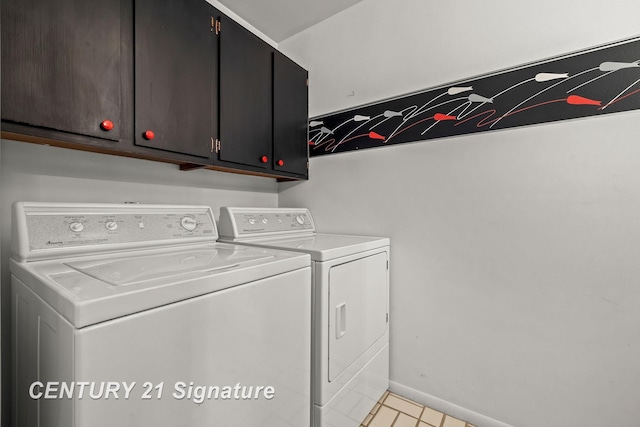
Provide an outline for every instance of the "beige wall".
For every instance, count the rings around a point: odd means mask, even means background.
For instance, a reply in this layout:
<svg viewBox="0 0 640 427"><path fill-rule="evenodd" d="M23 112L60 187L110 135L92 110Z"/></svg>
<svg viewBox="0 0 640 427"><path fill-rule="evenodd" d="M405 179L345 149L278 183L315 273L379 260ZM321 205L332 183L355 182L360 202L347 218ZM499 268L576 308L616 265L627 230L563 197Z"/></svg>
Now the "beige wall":
<svg viewBox="0 0 640 427"><path fill-rule="evenodd" d="M640 242L640 147L638 140L640 114L636 111L599 117L312 158L309 182L280 184L279 205L310 207L320 231L390 236L392 244L391 287L391 379L394 390L485 426L511 425L516 427L632 425L640 418L640 410L635 402L640 375L640 290L638 286ZM635 1L541 1L525 4L504 0L440 2L367 0L281 44L279 48L310 70L310 115L317 115L637 35L640 4Z"/></svg>

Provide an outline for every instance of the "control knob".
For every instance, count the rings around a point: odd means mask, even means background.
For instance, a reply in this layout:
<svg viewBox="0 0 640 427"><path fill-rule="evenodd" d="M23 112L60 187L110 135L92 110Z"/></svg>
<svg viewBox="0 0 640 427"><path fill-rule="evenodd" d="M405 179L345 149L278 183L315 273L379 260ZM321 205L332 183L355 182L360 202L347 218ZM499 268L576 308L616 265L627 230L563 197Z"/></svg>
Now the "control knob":
<svg viewBox="0 0 640 427"><path fill-rule="evenodd" d="M84 228L84 226L82 223L78 222L74 222L69 225L70 230L77 233L82 232Z"/></svg>
<svg viewBox="0 0 640 427"><path fill-rule="evenodd" d="M194 218L189 216L186 216L181 219L181 225L185 230L190 231L194 231L197 227L197 222Z"/></svg>
<svg viewBox="0 0 640 427"><path fill-rule="evenodd" d="M118 225L116 221L107 221L105 224L105 228L110 231L115 231L118 227Z"/></svg>

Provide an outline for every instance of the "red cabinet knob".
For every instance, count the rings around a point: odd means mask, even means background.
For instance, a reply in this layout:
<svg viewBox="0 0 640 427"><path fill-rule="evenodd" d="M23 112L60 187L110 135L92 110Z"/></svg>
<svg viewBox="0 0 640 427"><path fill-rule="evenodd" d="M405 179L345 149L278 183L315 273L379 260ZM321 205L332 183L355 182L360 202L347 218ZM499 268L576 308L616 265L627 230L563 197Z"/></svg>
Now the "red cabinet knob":
<svg viewBox="0 0 640 427"><path fill-rule="evenodd" d="M150 140L154 139L155 137L154 131L148 130L146 131L145 131L143 135L145 139Z"/></svg>
<svg viewBox="0 0 640 427"><path fill-rule="evenodd" d="M261 163L267 163L268 161L268 157L265 155L260 158Z"/></svg>
<svg viewBox="0 0 640 427"><path fill-rule="evenodd" d="M284 161L281 159L277 161L277 165L281 167L282 166L284 165Z"/></svg>
<svg viewBox="0 0 640 427"><path fill-rule="evenodd" d="M105 131L109 131L113 129L114 127L114 125L112 121L108 120L103 120L100 125L101 129Z"/></svg>

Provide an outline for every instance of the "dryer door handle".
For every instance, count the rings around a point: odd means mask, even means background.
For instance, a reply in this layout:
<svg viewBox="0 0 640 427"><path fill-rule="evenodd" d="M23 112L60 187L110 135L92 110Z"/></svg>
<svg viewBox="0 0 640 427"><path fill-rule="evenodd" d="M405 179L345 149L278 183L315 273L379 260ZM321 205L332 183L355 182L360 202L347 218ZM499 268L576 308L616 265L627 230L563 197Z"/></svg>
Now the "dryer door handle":
<svg viewBox="0 0 640 427"><path fill-rule="evenodd" d="M336 339L342 338L346 333L346 302L336 306L336 314L335 312L336 318Z"/></svg>

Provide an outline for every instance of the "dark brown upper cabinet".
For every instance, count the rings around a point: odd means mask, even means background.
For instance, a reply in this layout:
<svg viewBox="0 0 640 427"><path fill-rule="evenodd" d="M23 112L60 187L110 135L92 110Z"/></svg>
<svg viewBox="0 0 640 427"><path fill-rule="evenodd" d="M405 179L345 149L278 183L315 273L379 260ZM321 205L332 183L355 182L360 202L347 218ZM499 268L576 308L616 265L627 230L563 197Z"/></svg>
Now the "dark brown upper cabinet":
<svg viewBox="0 0 640 427"><path fill-rule="evenodd" d="M307 73L267 43L217 10L205 0L104 0L97 2L82 0L2 0L1 29L2 69L2 137L6 138L176 163L183 169L204 168L246 173L283 179L304 179L308 178L307 105Z"/></svg>
<svg viewBox="0 0 640 427"><path fill-rule="evenodd" d="M76 134L105 141L118 141L125 136L131 120L126 111L126 68L128 64L125 57L126 40L122 40L127 13L127 1L111 0L92 2L81 0L2 0L2 35L1 39L2 107L3 131L19 131L24 126L29 126L38 134L47 129L57 131L57 137L77 139Z"/></svg>
<svg viewBox="0 0 640 427"><path fill-rule="evenodd" d="M220 21L220 123L218 164L231 167L248 166L255 170L271 169L273 136L272 135L272 74L271 63L272 47L234 21L222 15Z"/></svg>
<svg viewBox="0 0 640 427"><path fill-rule="evenodd" d="M220 43L220 116L218 155L214 163L224 167L239 168L289 178L308 178L308 145L307 132L308 110L308 75L306 71L252 33L229 18L221 14Z"/></svg>
<svg viewBox="0 0 640 427"><path fill-rule="evenodd" d="M274 50L273 57L273 130L274 134L273 153L273 169L279 172L287 172L308 178L308 72L297 64L279 52Z"/></svg>
<svg viewBox="0 0 640 427"><path fill-rule="evenodd" d="M213 157L213 150L217 124L217 88L218 42L216 32L215 9L204 0L135 0L135 140L136 145L189 156L188 160L208 164Z"/></svg>

